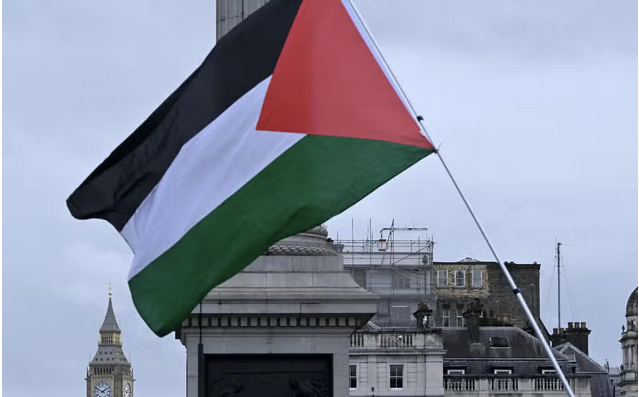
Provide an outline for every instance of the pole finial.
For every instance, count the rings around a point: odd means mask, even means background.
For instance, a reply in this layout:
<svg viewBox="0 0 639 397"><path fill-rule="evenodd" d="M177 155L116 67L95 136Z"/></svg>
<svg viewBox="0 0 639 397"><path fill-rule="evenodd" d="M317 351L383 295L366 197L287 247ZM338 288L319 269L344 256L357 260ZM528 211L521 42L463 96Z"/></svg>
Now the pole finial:
<svg viewBox="0 0 639 397"><path fill-rule="evenodd" d="M112 296L112 288L111 281L109 281L108 290L108 294L110 299Z"/></svg>

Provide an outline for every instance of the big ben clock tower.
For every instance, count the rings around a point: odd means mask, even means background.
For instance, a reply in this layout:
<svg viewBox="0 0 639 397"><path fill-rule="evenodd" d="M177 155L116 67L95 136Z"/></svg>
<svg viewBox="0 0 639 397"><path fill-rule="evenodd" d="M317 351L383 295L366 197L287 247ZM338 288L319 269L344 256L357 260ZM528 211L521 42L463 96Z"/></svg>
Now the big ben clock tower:
<svg viewBox="0 0 639 397"><path fill-rule="evenodd" d="M105 318L99 332L99 339L97 352L89 364L86 380L87 382L87 397L133 397L133 377L131 365L126 358L122 349L121 336L121 331L117 323L112 306L111 292L109 294L108 306Z"/></svg>

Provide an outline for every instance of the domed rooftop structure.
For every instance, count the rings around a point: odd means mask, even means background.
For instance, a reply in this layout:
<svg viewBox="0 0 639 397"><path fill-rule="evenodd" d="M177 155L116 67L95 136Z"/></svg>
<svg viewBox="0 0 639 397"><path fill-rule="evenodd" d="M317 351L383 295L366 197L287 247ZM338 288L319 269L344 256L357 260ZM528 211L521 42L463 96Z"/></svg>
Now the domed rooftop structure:
<svg viewBox="0 0 639 397"><path fill-rule="evenodd" d="M303 232L286 238L269 247L265 255L292 256L335 256L339 255L337 248L328 237L328 230L324 225L320 225Z"/></svg>
<svg viewBox="0 0 639 397"><path fill-rule="evenodd" d="M627 303L626 312L626 316L637 316L638 314L638 288L635 288L635 289L630 296Z"/></svg>

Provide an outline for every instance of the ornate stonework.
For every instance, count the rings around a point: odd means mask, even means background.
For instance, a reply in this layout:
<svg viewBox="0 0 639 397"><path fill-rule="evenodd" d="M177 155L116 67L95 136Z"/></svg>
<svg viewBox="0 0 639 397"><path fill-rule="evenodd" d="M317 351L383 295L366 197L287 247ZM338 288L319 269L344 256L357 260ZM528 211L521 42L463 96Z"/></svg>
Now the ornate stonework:
<svg viewBox="0 0 639 397"><path fill-rule="evenodd" d="M637 323L638 313L638 289L636 288L631 294L627 302L626 309L626 323L622 328L622 333L620 341L622 348L622 361L619 385L622 397L635 397L639 394L637 385L638 379L637 347L638 343Z"/></svg>
<svg viewBox="0 0 639 397"><path fill-rule="evenodd" d="M121 332L114 313L111 296L109 296L108 306L104 321L99 331L99 336L98 349L94 357L89 364L86 377L87 387L87 397L133 397L133 376L131 365L128 361L122 349Z"/></svg>
<svg viewBox="0 0 639 397"><path fill-rule="evenodd" d="M339 254L337 249L328 237L328 230L322 225L313 228L305 232L284 239L270 247L264 255L307 256L336 256Z"/></svg>

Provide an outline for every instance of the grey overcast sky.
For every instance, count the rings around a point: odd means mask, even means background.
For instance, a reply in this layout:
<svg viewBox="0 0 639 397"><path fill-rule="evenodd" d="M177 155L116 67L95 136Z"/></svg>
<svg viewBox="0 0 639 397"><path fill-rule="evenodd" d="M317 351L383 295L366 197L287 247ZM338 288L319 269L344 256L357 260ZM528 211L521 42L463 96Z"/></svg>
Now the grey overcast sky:
<svg viewBox="0 0 639 397"><path fill-rule="evenodd" d="M600 362L621 363L619 339L626 300L637 284L637 2L633 0L600 1L592 0L458 1L358 0L361 9L388 60L433 135L504 260L542 263L542 315L549 329L556 326L556 293L550 288L555 237L564 243L565 280L564 321L586 321L591 329L591 355ZM97 347L98 329L106 311L108 281L113 283L115 312L122 328L125 352L133 357L136 397L185 395L185 351L172 336L157 339L143 323L133 307L125 280L132 253L116 231L103 221L74 221L63 203L72 190L198 66L214 42L215 0L123 0L101 1L8 0L4 2L4 153L3 392L13 397L84 395L86 365ZM435 260L452 261L468 256L490 261L491 257L436 158L430 156L327 224L332 235L349 236L352 217L359 235L363 235L370 217L376 230L392 223L428 227L436 239Z"/></svg>

